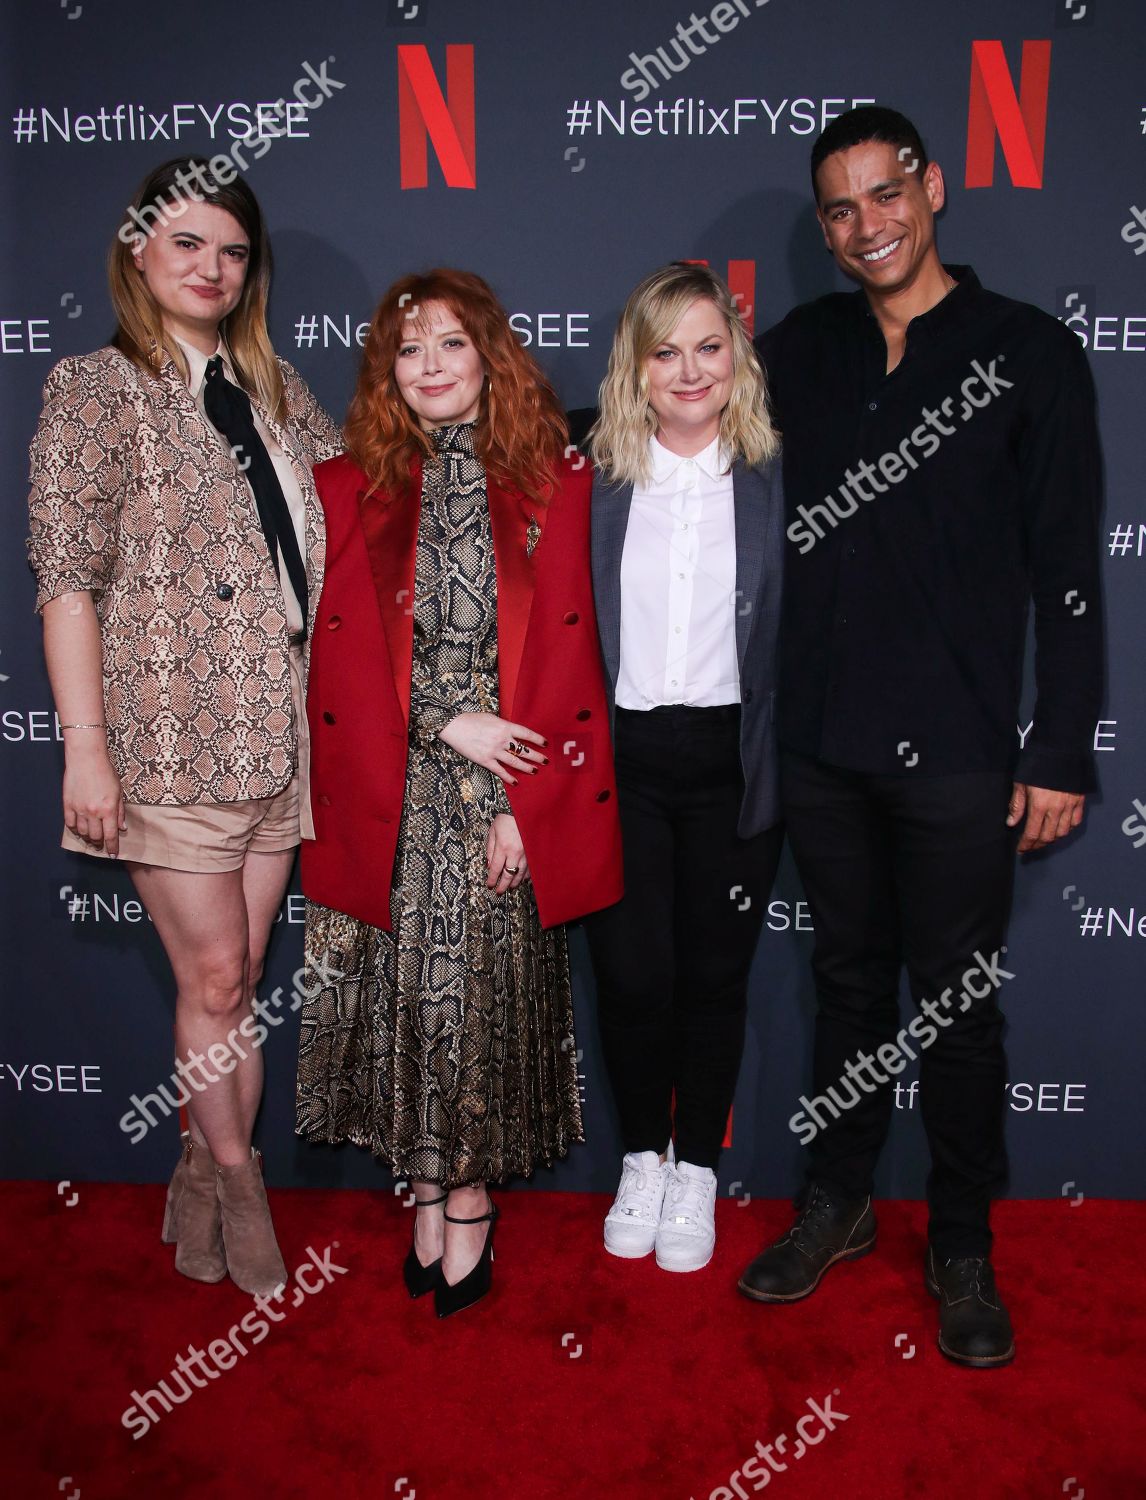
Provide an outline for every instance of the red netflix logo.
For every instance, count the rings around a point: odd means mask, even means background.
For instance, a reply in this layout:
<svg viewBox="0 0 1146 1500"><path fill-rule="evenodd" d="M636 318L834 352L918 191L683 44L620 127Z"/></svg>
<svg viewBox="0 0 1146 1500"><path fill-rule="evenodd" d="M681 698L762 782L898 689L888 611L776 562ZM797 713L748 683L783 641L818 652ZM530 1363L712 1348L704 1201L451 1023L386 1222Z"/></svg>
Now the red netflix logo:
<svg viewBox="0 0 1146 1500"><path fill-rule="evenodd" d="M400 45L397 49L401 189L425 188L428 184L428 142L432 144L447 187L476 189L476 148L474 50L473 45L451 45L446 46L446 85L444 93L424 45Z"/></svg>
<svg viewBox="0 0 1146 1500"><path fill-rule="evenodd" d="M972 48L965 182L966 188L991 187L994 180L996 132L1000 142L1013 187L1041 189L1043 185L1044 159L1052 43L1048 40L1027 40L1023 44L1019 86L1017 91L1000 41L973 41Z"/></svg>
<svg viewBox="0 0 1146 1500"><path fill-rule="evenodd" d="M755 325L755 284L756 264L755 260L729 260L726 280L736 306L749 337L753 336ZM692 259L685 263L709 265L709 261Z"/></svg>

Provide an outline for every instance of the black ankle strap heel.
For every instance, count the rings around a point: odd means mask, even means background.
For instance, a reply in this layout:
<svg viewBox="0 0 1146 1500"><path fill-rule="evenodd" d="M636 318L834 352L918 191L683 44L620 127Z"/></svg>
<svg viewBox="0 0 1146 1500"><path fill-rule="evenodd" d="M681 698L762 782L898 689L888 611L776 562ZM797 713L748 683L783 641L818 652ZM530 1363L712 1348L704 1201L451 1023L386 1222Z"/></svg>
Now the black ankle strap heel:
<svg viewBox="0 0 1146 1500"><path fill-rule="evenodd" d="M434 1291L441 1277L441 1256L429 1265L423 1266L417 1257L416 1251L412 1242L403 1266L403 1279L410 1297L415 1299ZM426 1200L415 1200L415 1210L425 1207L435 1206L445 1202L449 1193L443 1193L438 1197Z"/></svg>
<svg viewBox="0 0 1146 1500"><path fill-rule="evenodd" d="M435 1287L435 1310L439 1318L449 1316L475 1303L487 1294L492 1285L493 1237L499 1210L491 1201L490 1210L485 1214L470 1218L461 1218L444 1213L447 1222L461 1224L474 1224L488 1221L490 1225L478 1262L460 1281L453 1285L446 1282L444 1276L440 1276Z"/></svg>

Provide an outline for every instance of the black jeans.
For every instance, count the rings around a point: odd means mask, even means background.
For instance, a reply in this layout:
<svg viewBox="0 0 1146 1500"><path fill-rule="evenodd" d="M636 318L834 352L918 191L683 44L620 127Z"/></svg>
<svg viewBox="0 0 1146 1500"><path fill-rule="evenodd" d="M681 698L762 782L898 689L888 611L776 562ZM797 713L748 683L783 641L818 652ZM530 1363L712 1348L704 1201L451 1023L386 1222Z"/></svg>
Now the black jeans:
<svg viewBox="0 0 1146 1500"><path fill-rule="evenodd" d="M896 1054L919 1057L921 1114L931 1153L929 1238L939 1255L954 1257L990 1254L989 1206L1005 1182L1003 1017L998 1003L1018 832L1005 825L1012 780L1001 772L929 777L865 775L836 768L787 752L781 759L783 802L791 845L816 927L813 966L818 1002L814 1056L813 1119L822 1124L810 1141L809 1179L852 1198L871 1193L875 1164L890 1126ZM904 964L915 1004L932 1003L905 1037L900 1025L897 984ZM874 1091L858 1085L846 1066L890 1043L887 1064L863 1075Z"/></svg>
<svg viewBox="0 0 1146 1500"><path fill-rule="evenodd" d="M743 789L739 744L739 705L710 708L675 706L615 713L615 754L625 873L625 895L619 903L585 920L597 985L599 1020L604 1058L619 1113L625 1152L664 1151L675 1126L676 1159L716 1170L743 1052L748 977L783 841L781 826L742 840L736 830Z"/></svg>

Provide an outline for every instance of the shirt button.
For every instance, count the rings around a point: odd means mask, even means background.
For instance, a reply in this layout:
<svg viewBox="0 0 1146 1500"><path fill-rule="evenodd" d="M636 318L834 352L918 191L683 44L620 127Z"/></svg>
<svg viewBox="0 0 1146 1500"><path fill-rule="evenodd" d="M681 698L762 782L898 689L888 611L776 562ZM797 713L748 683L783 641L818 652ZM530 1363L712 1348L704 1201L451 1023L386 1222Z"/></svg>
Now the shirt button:
<svg viewBox="0 0 1146 1500"><path fill-rule="evenodd" d="M856 550L854 546L849 546L848 551L848 556L856 556Z"/></svg>
<svg viewBox="0 0 1146 1500"><path fill-rule="evenodd" d="M600 803L606 802L610 798L611 794L608 789L600 790L596 795L596 800Z"/></svg>
<svg viewBox="0 0 1146 1500"><path fill-rule="evenodd" d="M333 725L336 723L336 719L335 715L328 711L324 711L322 717L324 722L329 725Z"/></svg>
<svg viewBox="0 0 1146 1500"><path fill-rule="evenodd" d="M229 601L233 596L233 587L227 583L221 583L217 585L215 592L217 598L223 601Z"/></svg>
<svg viewBox="0 0 1146 1500"><path fill-rule="evenodd" d="M588 708L583 708L578 710L575 716L577 720L583 722L588 720L591 716L591 712Z"/></svg>
<svg viewBox="0 0 1146 1500"><path fill-rule="evenodd" d="M681 627L677 625L674 629L674 633L679 635L681 632Z"/></svg>
<svg viewBox="0 0 1146 1500"><path fill-rule="evenodd" d="M838 623L842 626L847 624L847 618L846 614L840 614L838 618Z"/></svg>
<svg viewBox="0 0 1146 1500"><path fill-rule="evenodd" d="M330 630L337 630L341 625L341 617L337 615L332 615L327 623L327 628Z"/></svg>
<svg viewBox="0 0 1146 1500"><path fill-rule="evenodd" d="M579 619L578 613L574 611L569 611L563 615L563 622L568 625L572 625L577 623Z"/></svg>
<svg viewBox="0 0 1146 1500"><path fill-rule="evenodd" d="M679 580L684 580L686 575L682 572L677 575Z"/></svg>
<svg viewBox="0 0 1146 1500"><path fill-rule="evenodd" d="M868 411L875 412L878 408L878 402L872 401L868 403Z"/></svg>

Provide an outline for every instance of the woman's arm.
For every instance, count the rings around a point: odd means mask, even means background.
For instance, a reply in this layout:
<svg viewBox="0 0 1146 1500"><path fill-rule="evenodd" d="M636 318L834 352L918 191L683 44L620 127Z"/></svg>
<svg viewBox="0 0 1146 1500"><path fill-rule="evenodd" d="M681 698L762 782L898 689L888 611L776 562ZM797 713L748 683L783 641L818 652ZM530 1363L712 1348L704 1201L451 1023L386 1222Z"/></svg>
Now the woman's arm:
<svg viewBox="0 0 1146 1500"><path fill-rule="evenodd" d="M43 605L44 648L48 673L64 737L65 767L63 782L63 811L67 828L115 857L118 853L120 831L126 827L124 796L108 753L104 712L101 626L89 590L64 593Z"/></svg>
<svg viewBox="0 0 1146 1500"><path fill-rule="evenodd" d="M101 628L93 599L110 584L117 560L119 516L125 477L120 451L125 441L123 397L100 356L64 359L50 373L44 389L44 406L31 449L28 553L37 581L37 607L43 615L46 662L65 742L64 815L68 828L115 855L124 818L121 786L108 756L104 702Z"/></svg>

